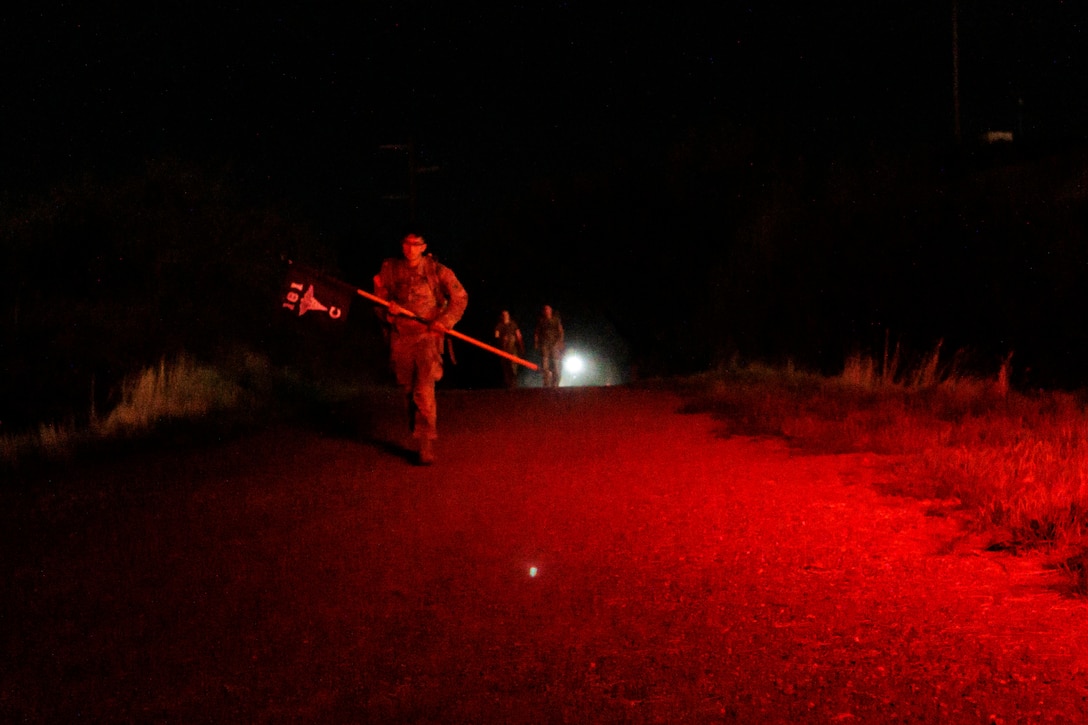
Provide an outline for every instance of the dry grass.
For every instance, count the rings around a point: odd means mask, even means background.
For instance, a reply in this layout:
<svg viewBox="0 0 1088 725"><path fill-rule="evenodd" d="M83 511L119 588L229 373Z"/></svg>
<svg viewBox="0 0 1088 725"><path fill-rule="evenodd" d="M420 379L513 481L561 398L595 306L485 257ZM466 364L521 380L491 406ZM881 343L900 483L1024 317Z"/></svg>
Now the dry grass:
<svg viewBox="0 0 1088 725"><path fill-rule="evenodd" d="M238 384L211 367L199 364L184 354L171 361L163 360L159 365L145 369L124 382L119 392L119 403L105 416L100 418L92 412L86 426L79 426L72 420L65 423L42 423L36 431L0 437L0 465L14 467L23 462L37 460L63 460L73 455L78 449L105 441L149 435L164 425L179 421L198 424L211 414L228 411L236 412L252 405L251 395Z"/></svg>
<svg viewBox="0 0 1088 725"><path fill-rule="evenodd" d="M16 435L8 435L0 437L0 464L14 465L21 460L44 456L53 459L64 459L71 455L80 436L74 423L63 424L50 423L39 425L37 431Z"/></svg>
<svg viewBox="0 0 1088 725"><path fill-rule="evenodd" d="M243 397L243 392L237 385L221 376L215 369L197 364L186 356L181 356L168 365L165 359L156 367L146 369L123 385L120 402L102 421L93 421L92 429L102 436L109 437L147 430L164 421L200 419L212 411L237 408Z"/></svg>
<svg viewBox="0 0 1088 725"><path fill-rule="evenodd" d="M899 348L884 350L880 360L860 355L850 356L839 376L822 376L788 366L736 365L685 381L692 400L688 409L713 412L721 422L723 434L782 436L798 447L823 452L868 451L896 456L904 462L888 489L893 494L946 501L964 513L978 532L988 532L1009 548L1048 548L1067 553L1070 571L1088 571L1080 562L1088 561L1088 413L1078 395L1062 392L1024 394L1009 387L1011 355L986 377L965 372L961 354L942 364L940 345L913 364L904 364ZM118 405L101 419L92 416L88 428L80 429L73 423L41 425L35 433L0 438L0 462L11 466L26 458L65 458L86 442L138 436L176 420L199 424L213 413L231 413L254 408L252 378L267 379L270 373L253 359L238 365L243 375L230 377L184 356L145 370L124 384ZM1084 593L1088 593L1088 574L1079 575ZM242 387L236 380L249 377L250 383Z"/></svg>
<svg viewBox="0 0 1088 725"><path fill-rule="evenodd" d="M125 380L115 394L117 402L105 415L99 416L93 410L78 424L74 415L62 423L50 422L41 424L37 430L15 435L0 435L0 470L16 468L31 462L65 460L87 450L118 441L138 441L181 430L198 435L202 432L221 433L225 427L253 427L312 406L353 398L358 395L361 383L341 380L334 376L316 382L290 368L275 369L265 357L240 348L224 355L217 365L205 364L183 354L142 370Z"/></svg>
<svg viewBox="0 0 1088 725"><path fill-rule="evenodd" d="M903 461L887 490L893 494L946 501L963 513L977 532L990 533L994 545L1016 549L1047 549L1064 556L1074 574L1085 569L1076 563L1088 560L1088 416L1079 396L1064 392L1023 394L1009 388L1011 355L989 376L977 376L964 372L960 354L943 366L939 346L912 366L902 366L898 349L878 361L858 355L848 359L840 376L825 377L790 369L774 369L758 365L734 367L689 380L694 394L690 409L716 413L726 434L783 436L797 447L824 452L868 451L897 456ZM1079 587L1088 594L1088 574Z"/></svg>

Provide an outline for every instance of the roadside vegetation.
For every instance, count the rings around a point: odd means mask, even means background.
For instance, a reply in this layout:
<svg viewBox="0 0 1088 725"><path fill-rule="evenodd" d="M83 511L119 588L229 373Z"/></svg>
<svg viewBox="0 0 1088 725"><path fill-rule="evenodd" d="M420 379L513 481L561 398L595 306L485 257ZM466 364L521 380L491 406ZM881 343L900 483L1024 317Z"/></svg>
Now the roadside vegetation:
<svg viewBox="0 0 1088 725"><path fill-rule="evenodd" d="M1076 592L1088 595L1088 412L1080 394L1057 391L1020 392L1010 387L1011 355L986 376L963 369L961 354L944 361L940 346L910 364L903 364L898 349L878 360L861 354L850 356L839 375L821 375L785 365L735 364L681 380L689 412L709 412L720 422L722 435L780 436L797 448L819 453L870 452L885 455L894 464L881 486L886 493L930 501L935 512L956 513L973 533L984 534L991 547L1015 552L1046 551L1068 572ZM183 355L147 368L122 382L115 406L101 414L95 411L63 424L40 425L38 429L0 437L0 466L10 470L44 461L59 461L124 442L143 441L182 431L203 430L205 434L263 425L306 408L347 398L360 391L326 377L320 384L287 368L276 368L260 355L239 351L227 367L212 367Z"/></svg>
<svg viewBox="0 0 1088 725"><path fill-rule="evenodd" d="M209 425L220 416L238 421L253 418L268 405L259 392L269 382L260 376L261 370L252 370L250 375L229 374L182 355L169 362L165 359L123 381L117 393L118 403L102 416L93 407L88 414L72 415L60 422L40 423L37 428L0 437L0 463L9 470L71 459L94 448L124 441L146 439L173 425Z"/></svg>
<svg viewBox="0 0 1088 725"><path fill-rule="evenodd" d="M881 487L884 492L933 502L934 512L956 513L972 533L981 534L992 549L1042 552L1067 571L1078 594L1088 594L1088 415L1081 394L1061 391L1018 392L1009 386L1011 355L987 376L962 369L962 354L943 362L940 346L910 365L903 365L898 351L877 360L860 354L848 358L841 375L821 376L787 366L735 365L684 380L689 412L710 412L721 422L723 435L781 436L798 448L825 453L870 452L887 455L894 463Z"/></svg>
<svg viewBox="0 0 1088 725"><path fill-rule="evenodd" d="M1083 245L1075 243L1085 217L1080 181L1087 163L1079 156L1045 179L1048 191L1021 198L1009 190L1037 189L1038 164L995 173L966 166L936 195L923 169L910 164L903 173L908 192L875 183L861 162L855 172L835 171L821 197L770 161L752 187L775 191L756 203L734 192L749 168L748 154L720 156L708 167L698 144L677 157L675 183L679 198L690 199L695 188L729 190L724 197L708 196L706 227L665 215L658 224L693 236L721 235L719 256L707 259L685 294L692 296L665 306L652 294L612 310L623 337L640 335L641 351L677 350L674 357L642 367L643 374L674 376L741 348L755 359L810 352L829 375L790 365L733 364L681 380L692 408L719 417L725 434L782 436L793 445L816 451L885 453L897 462L888 492L938 502L1009 551L1052 549L1088 595L1088 414L1080 393L1015 389L1010 383L1013 359L995 360L990 370L970 365L966 355L940 347L910 360L896 350L850 356L835 373L835 365L810 351L838 348L828 322L860 308L898 310L898 317L924 320L908 333L927 339L932 335L1007 329L1011 340L1059 311L1083 309ZM0 347L7 353L0 378L0 478L39 463L179 433L217 437L225 429L262 424L349 395L384 366L371 315L354 314L336 331L288 324L278 307L287 258L351 279L335 243L298 220L297 212L255 202L239 192L231 169L201 167L179 159L149 159L145 167L103 178L88 175L29 196L0 198L0 264L12 283L0 303ZM529 218L511 217L512 229L538 229L540 242L517 245L525 255L555 241L553 188ZM1082 325L1062 333L1063 359L1077 361L1088 346ZM824 295L840 274L862 285L849 295ZM632 237L662 210L645 204L645 214L629 217ZM677 256L683 270L641 270L642 277L691 275L689 260ZM991 229L990 243L962 243L964 228ZM612 200L612 205L567 201L581 219L581 208L628 208L626 197ZM595 283L613 276L625 292L632 278L585 267ZM971 273L955 274L947 249L978 250L958 261ZM721 340L691 331L729 328L751 333ZM905 219L903 227L880 246L888 217ZM835 250L816 243L797 245L797 228L813 230L805 239L834 241ZM584 227L562 236L574 251L584 243ZM678 307L699 312L687 325L672 324ZM502 257L503 270L539 260ZM722 217L736 216L737 229L718 229ZM622 214L602 214L607 232ZM948 306L947 299L975 300L969 307ZM917 295L940 281L953 288ZM857 198L873 198L871 207L857 208Z"/></svg>
<svg viewBox="0 0 1088 725"><path fill-rule="evenodd" d="M10 479L9 471L142 441L151 436L216 436L229 427L258 424L336 388L335 380L362 378L377 359L366 315L355 315L333 330L322 324L299 325L282 312L280 294L290 259L339 275L331 243L298 219L295 210L257 202L227 165L218 168L168 157L148 160L141 167L63 180L48 189L0 198L0 265L11 285L0 303L0 349L4 350L0 379L0 481Z"/></svg>
<svg viewBox="0 0 1088 725"><path fill-rule="evenodd" d="M87 414L73 415L61 422L45 423L17 434L0 435L0 470L10 471L67 461L130 443L147 443L167 439L202 439L221 438L305 414L311 408L325 406L357 395L366 378L327 377L319 382L308 371L291 367L274 367L266 357L247 351L239 351L214 366L183 354L144 369L124 380L115 392L116 404L102 415L93 409Z"/></svg>

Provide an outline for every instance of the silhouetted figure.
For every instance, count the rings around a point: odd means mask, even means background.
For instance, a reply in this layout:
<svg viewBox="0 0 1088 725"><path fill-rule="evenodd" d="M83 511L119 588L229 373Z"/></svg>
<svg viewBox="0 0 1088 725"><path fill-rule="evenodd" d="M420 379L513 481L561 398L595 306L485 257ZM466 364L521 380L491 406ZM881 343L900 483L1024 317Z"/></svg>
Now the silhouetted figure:
<svg viewBox="0 0 1088 725"><path fill-rule="evenodd" d="M402 257L386 259L374 281L374 294L388 301L389 307L379 309L389 326L390 363L398 384L406 394L410 430L418 445L419 463L428 465L434 461L434 441L437 437L437 411L435 384L443 375L442 358L444 333L460 320L467 306L467 293L451 270L424 253L427 246L421 235L409 234L401 241Z"/></svg>
<svg viewBox="0 0 1088 725"><path fill-rule="evenodd" d="M507 353L520 357L524 356L524 345L521 332L517 324L511 317L509 311L503 310L494 331L494 336L498 343L497 347ZM507 389L517 387L517 363L505 358L499 358L502 369L504 385Z"/></svg>
<svg viewBox="0 0 1088 725"><path fill-rule="evenodd" d="M542 361L541 368L544 387L559 387L560 382L562 359L564 348L564 331L560 318L549 305L545 305L537 322L534 334L534 347L540 351Z"/></svg>

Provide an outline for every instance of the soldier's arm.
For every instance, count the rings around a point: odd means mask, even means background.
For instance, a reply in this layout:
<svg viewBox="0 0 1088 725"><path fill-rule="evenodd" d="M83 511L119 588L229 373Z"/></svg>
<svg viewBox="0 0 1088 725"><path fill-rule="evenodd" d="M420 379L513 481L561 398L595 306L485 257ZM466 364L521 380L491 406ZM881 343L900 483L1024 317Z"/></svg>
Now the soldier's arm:
<svg viewBox="0 0 1088 725"><path fill-rule="evenodd" d="M452 271L445 267L441 267L439 271L439 278L442 284L444 292L447 298L447 304L440 314L432 323L436 327L448 329L453 327L462 317L468 304L468 297L467 293Z"/></svg>
<svg viewBox="0 0 1088 725"><path fill-rule="evenodd" d="M389 290L383 285L383 277L386 267L383 263L382 271L373 277L373 288L375 296L388 301ZM392 313L391 308L375 305L374 310L378 318L384 322L388 322Z"/></svg>
<svg viewBox="0 0 1088 725"><path fill-rule="evenodd" d="M384 280L393 278L392 262L388 260L383 263L381 272L374 277L374 295L387 301L388 305L376 309L379 318L391 323L393 317L400 316L417 317L413 312L395 302L392 298L392 289L385 284Z"/></svg>

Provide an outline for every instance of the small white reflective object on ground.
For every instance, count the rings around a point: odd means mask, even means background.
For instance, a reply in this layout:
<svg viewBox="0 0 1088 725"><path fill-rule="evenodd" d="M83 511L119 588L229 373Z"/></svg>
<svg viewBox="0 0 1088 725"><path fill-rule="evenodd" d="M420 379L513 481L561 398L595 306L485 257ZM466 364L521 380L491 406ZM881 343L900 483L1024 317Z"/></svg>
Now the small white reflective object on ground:
<svg viewBox="0 0 1088 725"><path fill-rule="evenodd" d="M529 568L529 573L530 577L535 577L537 574L537 567L534 566Z"/></svg>

